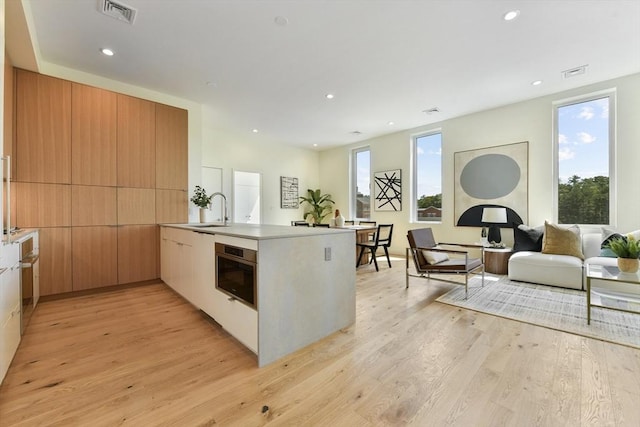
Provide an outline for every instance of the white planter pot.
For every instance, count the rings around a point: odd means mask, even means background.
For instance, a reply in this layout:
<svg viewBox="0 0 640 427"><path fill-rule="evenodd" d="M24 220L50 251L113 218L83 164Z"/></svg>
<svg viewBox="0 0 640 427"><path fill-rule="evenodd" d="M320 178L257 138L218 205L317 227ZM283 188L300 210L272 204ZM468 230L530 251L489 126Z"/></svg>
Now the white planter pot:
<svg viewBox="0 0 640 427"><path fill-rule="evenodd" d="M200 223L205 223L206 221L206 213L207 209L201 208L199 210L199 215Z"/></svg>

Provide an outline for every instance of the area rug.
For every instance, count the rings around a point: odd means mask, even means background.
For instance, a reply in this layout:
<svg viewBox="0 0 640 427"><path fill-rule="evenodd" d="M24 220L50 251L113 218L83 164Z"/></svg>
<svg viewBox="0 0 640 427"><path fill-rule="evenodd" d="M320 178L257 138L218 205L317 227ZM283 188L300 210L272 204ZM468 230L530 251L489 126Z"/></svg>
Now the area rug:
<svg viewBox="0 0 640 427"><path fill-rule="evenodd" d="M630 313L591 307L591 324L587 325L586 292L511 281L505 276L486 275L484 287L480 287L481 279L477 276L469 280L469 294L466 300L464 286L457 286L436 300L439 302L535 325L633 347L640 349L640 314Z"/></svg>

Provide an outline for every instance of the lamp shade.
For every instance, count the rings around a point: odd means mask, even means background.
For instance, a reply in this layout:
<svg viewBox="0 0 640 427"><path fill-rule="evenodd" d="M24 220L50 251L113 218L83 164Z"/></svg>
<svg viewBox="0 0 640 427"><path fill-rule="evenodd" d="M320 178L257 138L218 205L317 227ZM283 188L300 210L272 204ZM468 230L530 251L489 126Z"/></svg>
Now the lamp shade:
<svg viewBox="0 0 640 427"><path fill-rule="evenodd" d="M481 221L484 223L507 223L507 213L506 208L496 207L484 207Z"/></svg>

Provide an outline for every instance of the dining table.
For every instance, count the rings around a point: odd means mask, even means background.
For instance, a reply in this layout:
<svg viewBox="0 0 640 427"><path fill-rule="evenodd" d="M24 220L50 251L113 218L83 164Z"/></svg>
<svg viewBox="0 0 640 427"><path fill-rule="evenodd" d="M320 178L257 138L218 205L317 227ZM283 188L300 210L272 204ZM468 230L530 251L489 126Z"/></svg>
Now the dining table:
<svg viewBox="0 0 640 427"><path fill-rule="evenodd" d="M371 225L350 225L346 226L332 227L334 228L354 230L356 234L356 243L355 251L356 263L359 255L359 248L357 245L357 243L362 243L370 241L371 236L375 235L377 230L377 226ZM365 264L370 261L369 256L369 251L365 251L365 252L361 261L361 264Z"/></svg>

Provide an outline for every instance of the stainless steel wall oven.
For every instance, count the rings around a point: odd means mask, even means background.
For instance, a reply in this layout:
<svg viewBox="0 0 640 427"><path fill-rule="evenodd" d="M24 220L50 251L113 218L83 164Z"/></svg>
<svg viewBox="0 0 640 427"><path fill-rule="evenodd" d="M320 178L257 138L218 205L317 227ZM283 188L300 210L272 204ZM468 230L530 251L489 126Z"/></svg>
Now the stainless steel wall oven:
<svg viewBox="0 0 640 427"><path fill-rule="evenodd" d="M232 298L240 301L253 308L257 308L257 292L256 288L257 282L257 252L253 250L219 243L215 243L216 272L216 288L227 294Z"/></svg>

